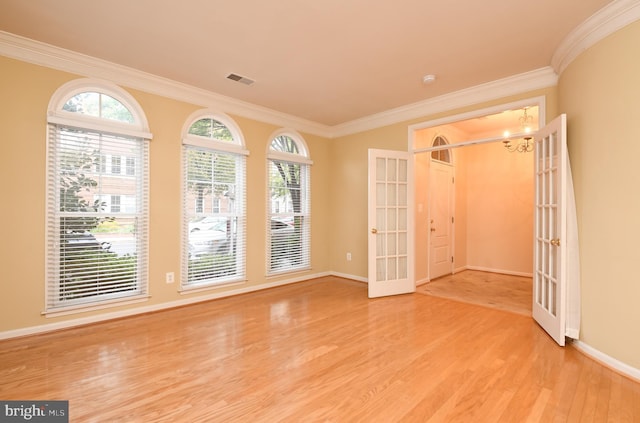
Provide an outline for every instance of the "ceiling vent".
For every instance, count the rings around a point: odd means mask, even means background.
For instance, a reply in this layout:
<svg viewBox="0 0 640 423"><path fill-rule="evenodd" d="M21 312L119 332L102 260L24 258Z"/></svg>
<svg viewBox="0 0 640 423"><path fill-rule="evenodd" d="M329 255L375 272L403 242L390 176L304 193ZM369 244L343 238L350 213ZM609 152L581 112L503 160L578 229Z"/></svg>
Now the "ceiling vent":
<svg viewBox="0 0 640 423"><path fill-rule="evenodd" d="M247 85L252 85L255 81L251 79L244 77L243 76L231 73L226 78Z"/></svg>

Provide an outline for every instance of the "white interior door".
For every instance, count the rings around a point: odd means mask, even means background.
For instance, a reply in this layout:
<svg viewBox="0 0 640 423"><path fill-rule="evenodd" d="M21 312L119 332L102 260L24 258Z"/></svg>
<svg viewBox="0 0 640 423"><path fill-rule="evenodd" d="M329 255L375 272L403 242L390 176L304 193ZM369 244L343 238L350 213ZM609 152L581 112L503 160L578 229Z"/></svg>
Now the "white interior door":
<svg viewBox="0 0 640 423"><path fill-rule="evenodd" d="M429 272L429 278L432 279L452 273L453 259L452 251L453 213L453 166L432 160L430 163L429 206L430 231Z"/></svg>
<svg viewBox="0 0 640 423"><path fill-rule="evenodd" d="M568 162L566 139L566 115L561 115L537 133L535 139L535 186L534 251L533 317L550 336L561 346L565 345L565 332L567 280L567 177Z"/></svg>
<svg viewBox="0 0 640 423"><path fill-rule="evenodd" d="M414 221L413 198L414 194L413 173L413 156L406 152L370 149L368 163L368 195L368 223L369 227L368 242L368 294L369 298L415 292L414 269Z"/></svg>

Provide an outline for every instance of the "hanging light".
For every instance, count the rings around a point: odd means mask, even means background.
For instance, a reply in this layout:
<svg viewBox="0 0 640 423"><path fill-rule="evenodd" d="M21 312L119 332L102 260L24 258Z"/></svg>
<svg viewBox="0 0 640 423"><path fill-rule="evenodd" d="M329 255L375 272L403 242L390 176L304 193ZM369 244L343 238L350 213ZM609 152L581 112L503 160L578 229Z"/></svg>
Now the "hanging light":
<svg viewBox="0 0 640 423"><path fill-rule="evenodd" d="M523 115L518 120L524 134L521 141L517 142L512 142L509 138L509 132L505 130L504 136L505 140L503 142L505 148L510 152L519 152L524 153L533 151L534 145L531 134L534 122L534 117L527 114L527 108L523 108Z"/></svg>

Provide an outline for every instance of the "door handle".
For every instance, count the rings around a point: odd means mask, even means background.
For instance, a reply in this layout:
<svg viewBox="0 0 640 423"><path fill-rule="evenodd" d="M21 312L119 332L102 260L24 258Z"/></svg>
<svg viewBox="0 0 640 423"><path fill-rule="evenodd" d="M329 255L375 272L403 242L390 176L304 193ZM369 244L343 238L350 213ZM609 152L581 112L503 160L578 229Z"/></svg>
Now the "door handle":
<svg viewBox="0 0 640 423"><path fill-rule="evenodd" d="M376 228L372 228L371 231L372 234L377 234L377 232L378 232Z"/></svg>
<svg viewBox="0 0 640 423"><path fill-rule="evenodd" d="M560 239L556 238L550 240L550 244L557 247L560 246Z"/></svg>

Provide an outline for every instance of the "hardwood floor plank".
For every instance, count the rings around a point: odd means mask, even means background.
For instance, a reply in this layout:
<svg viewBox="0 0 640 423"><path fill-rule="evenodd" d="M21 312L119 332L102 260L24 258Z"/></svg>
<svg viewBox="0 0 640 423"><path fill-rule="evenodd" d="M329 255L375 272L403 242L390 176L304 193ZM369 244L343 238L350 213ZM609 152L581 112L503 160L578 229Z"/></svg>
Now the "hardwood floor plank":
<svg viewBox="0 0 640 423"><path fill-rule="evenodd" d="M314 422L579 421L640 421L640 384L616 374L569 347L558 347L531 317L421 294L368 299L365 284L334 277L327 277L268 290L36 336L0 341L0 399L70 400L71 422Z"/></svg>

